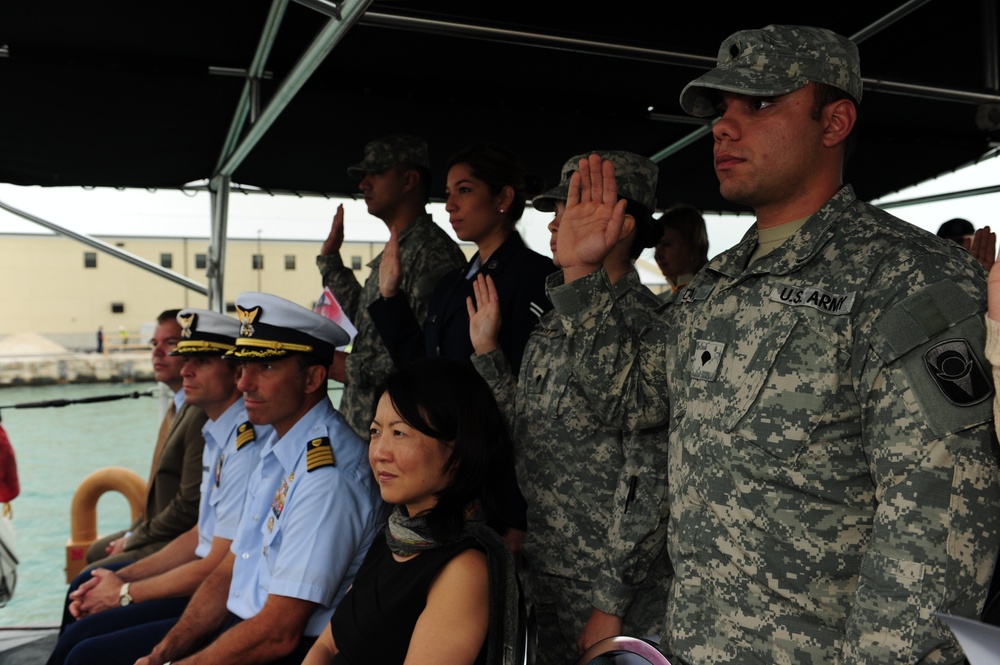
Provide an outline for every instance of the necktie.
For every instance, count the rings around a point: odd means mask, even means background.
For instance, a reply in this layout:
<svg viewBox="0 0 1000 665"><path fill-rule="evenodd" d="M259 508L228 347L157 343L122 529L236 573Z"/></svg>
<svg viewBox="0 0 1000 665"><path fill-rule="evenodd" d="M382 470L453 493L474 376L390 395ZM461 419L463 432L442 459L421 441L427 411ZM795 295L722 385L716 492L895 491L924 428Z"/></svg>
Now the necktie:
<svg viewBox="0 0 1000 665"><path fill-rule="evenodd" d="M161 423L157 441L154 449L150 474L147 486L147 491L151 486L157 470L162 452L176 414L176 407L175 402L171 400L168 410Z"/></svg>

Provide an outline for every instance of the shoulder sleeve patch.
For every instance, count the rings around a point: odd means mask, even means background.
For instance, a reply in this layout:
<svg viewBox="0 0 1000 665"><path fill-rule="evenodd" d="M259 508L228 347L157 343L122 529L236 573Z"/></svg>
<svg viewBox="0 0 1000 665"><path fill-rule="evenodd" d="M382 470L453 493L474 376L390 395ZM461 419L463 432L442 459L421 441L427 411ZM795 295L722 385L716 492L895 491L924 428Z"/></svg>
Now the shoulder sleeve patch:
<svg viewBox="0 0 1000 665"><path fill-rule="evenodd" d="M992 386L985 370L966 339L948 339L937 344L926 351L923 356L926 367L936 384L948 401L957 406L970 406L984 400L992 395Z"/></svg>
<svg viewBox="0 0 1000 665"><path fill-rule="evenodd" d="M238 426L236 438L236 451L240 450L243 446L252 441L256 440L255 431L251 422L247 421Z"/></svg>
<svg viewBox="0 0 1000 665"><path fill-rule="evenodd" d="M915 407L921 411L932 431L939 436L958 431L992 418L992 381L984 355L985 331L982 313L986 301L978 302L953 282L940 282L912 295L884 314L873 331L870 342L885 363L900 373L899 379L908 385L916 401Z"/></svg>
<svg viewBox="0 0 1000 665"><path fill-rule="evenodd" d="M307 472L311 472L318 468L327 467L335 467L336 465L329 437L322 437L310 440L307 444L306 460Z"/></svg>

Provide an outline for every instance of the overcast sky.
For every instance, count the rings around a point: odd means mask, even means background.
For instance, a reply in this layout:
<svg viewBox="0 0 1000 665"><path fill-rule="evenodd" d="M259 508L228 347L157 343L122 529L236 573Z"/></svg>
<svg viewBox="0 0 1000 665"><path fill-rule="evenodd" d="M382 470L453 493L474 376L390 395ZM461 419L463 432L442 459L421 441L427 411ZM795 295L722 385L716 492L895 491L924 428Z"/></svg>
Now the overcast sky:
<svg viewBox="0 0 1000 665"><path fill-rule="evenodd" d="M190 194L175 190L105 189L21 187L0 183L0 202L79 233L91 235L136 235L208 237L210 232L210 199L207 193ZM367 214L363 201L234 193L230 197L228 237L274 239L314 240L318 245L326 237L337 203L345 204L345 231L350 239L383 242L389 237L384 224ZM977 227L992 225L999 228L1000 194L988 194L922 205L891 208L892 213L933 233L942 222L955 217L966 217ZM995 158L887 197L886 201L1000 185L1000 160ZM728 217L707 216L711 256L737 243L754 219L748 214ZM540 253L549 255L547 224L551 215L528 208L518 227L527 243ZM47 233L46 229L0 208L0 233ZM453 235L442 204L433 204L430 210L437 222Z"/></svg>

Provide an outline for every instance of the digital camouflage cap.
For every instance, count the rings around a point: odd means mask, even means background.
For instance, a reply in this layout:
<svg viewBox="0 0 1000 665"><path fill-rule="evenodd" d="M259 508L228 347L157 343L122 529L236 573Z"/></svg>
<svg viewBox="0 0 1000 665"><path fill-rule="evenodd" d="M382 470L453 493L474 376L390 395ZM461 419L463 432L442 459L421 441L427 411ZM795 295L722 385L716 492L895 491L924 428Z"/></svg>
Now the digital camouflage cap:
<svg viewBox="0 0 1000 665"><path fill-rule="evenodd" d="M535 197L532 202L535 209L542 212L554 212L556 201L565 201L568 195L570 179L574 171L579 171L579 161L595 153L614 164L619 196L627 198L643 205L651 211L655 211L657 182L659 173L658 164L647 158L627 151L609 150L595 150L572 157L566 161L562 168L560 180L557 186Z"/></svg>
<svg viewBox="0 0 1000 665"><path fill-rule="evenodd" d="M807 26L769 25L761 29L737 31L721 43L716 67L689 83L681 92L680 104L687 113L701 118L716 114L714 90L764 97L783 95L802 88L811 81L826 84L845 91L857 102L861 101L863 84L861 78L859 53L856 45L848 39L827 29Z"/></svg>
<svg viewBox="0 0 1000 665"><path fill-rule="evenodd" d="M430 163L427 142L418 137L404 134L393 134L369 142L366 146L363 160L347 169L348 175L353 178L359 180L368 172L380 172L399 164L406 164L430 169Z"/></svg>

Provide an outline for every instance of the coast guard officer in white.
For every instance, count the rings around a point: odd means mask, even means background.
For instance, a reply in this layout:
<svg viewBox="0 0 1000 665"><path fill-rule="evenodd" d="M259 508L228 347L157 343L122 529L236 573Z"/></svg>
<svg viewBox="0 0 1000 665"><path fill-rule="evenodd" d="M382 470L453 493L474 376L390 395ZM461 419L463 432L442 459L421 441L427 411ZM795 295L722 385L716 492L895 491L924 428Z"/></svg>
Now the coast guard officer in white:
<svg viewBox="0 0 1000 665"><path fill-rule="evenodd" d="M242 366L238 383L251 423L272 425L274 431L263 443L260 461L250 479L241 520L230 552L196 592L180 620L148 656L138 660L135 665L160 665L167 662L188 665L298 664L327 623L337 603L349 587L370 543L383 527L386 513L367 461L367 445L337 413L327 395L327 373L336 347L348 343L348 335L329 319L269 293L243 293L235 301L242 331L230 356Z"/></svg>

